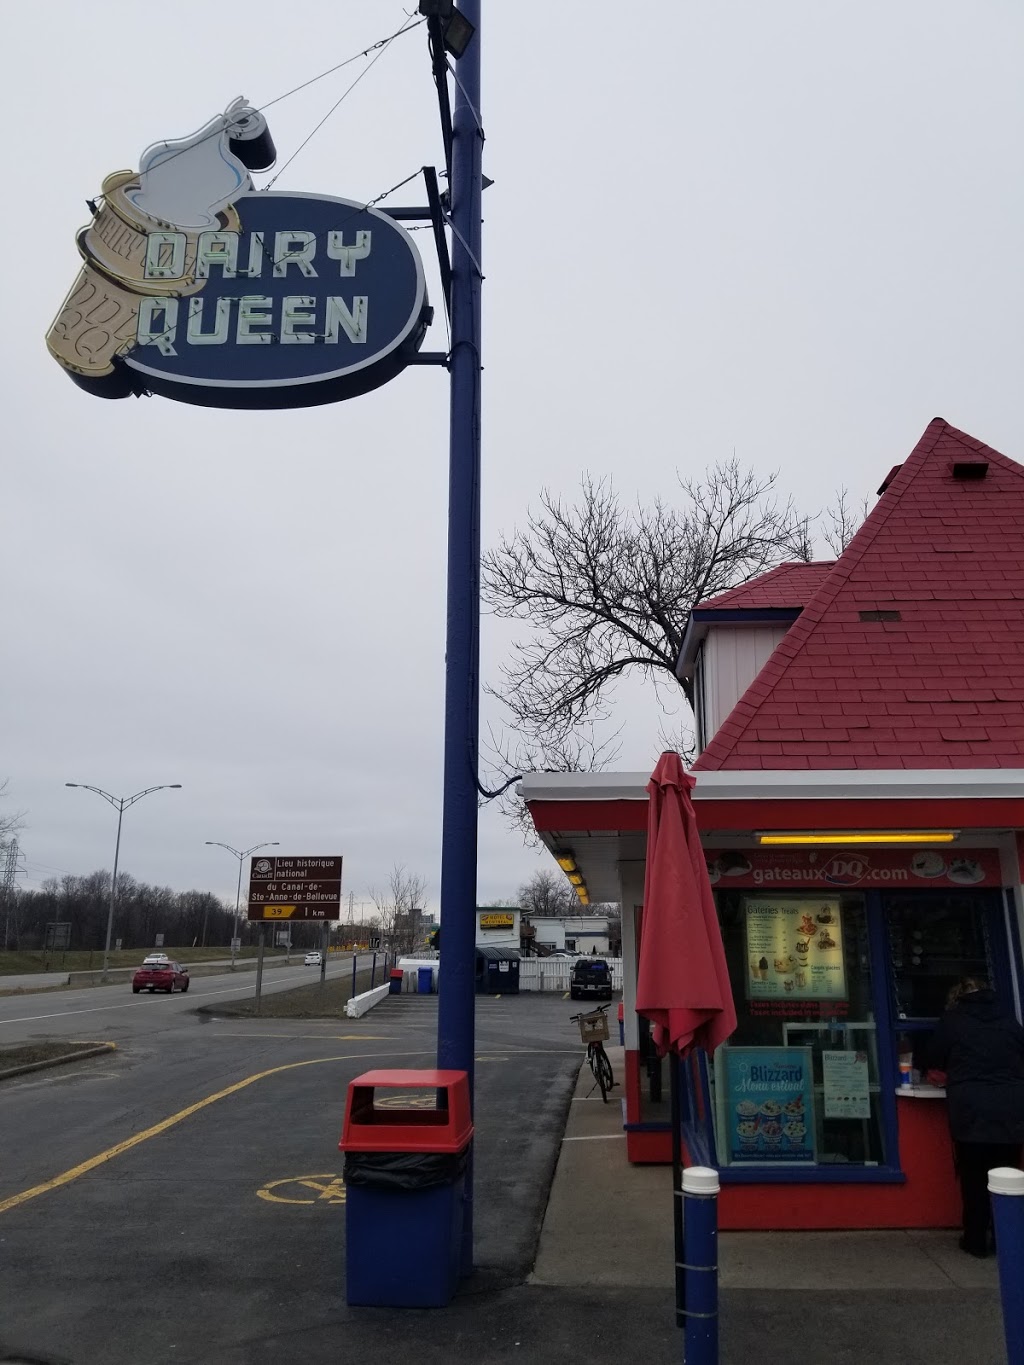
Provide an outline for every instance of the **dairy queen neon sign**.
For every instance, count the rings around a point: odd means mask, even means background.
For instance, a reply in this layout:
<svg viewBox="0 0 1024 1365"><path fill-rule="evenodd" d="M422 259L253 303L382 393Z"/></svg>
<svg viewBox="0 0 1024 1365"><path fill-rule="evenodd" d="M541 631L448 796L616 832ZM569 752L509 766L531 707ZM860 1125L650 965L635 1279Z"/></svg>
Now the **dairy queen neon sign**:
<svg viewBox="0 0 1024 1365"><path fill-rule="evenodd" d="M311 194L255 191L248 172L269 167L276 156L263 115L243 100L239 100L187 138L156 143L142 154L139 172L123 171L107 176L91 223L76 236L83 267L46 337L49 352L77 384L100 397L115 398L152 393L195 404L235 408L308 406L348 398L385 384L414 359L431 318L420 257L408 233L386 214L352 201Z"/></svg>

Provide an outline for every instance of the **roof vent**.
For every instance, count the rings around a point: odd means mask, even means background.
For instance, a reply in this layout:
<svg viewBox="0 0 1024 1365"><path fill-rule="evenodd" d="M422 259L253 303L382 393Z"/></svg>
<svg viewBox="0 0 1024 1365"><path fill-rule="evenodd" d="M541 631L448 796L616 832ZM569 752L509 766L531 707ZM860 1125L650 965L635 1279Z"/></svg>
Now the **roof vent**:
<svg viewBox="0 0 1024 1365"><path fill-rule="evenodd" d="M885 492L901 469L903 465L895 465L888 473L877 491L879 496Z"/></svg>
<svg viewBox="0 0 1024 1365"><path fill-rule="evenodd" d="M951 467L953 478L962 481L982 480L986 477L989 465L987 460L979 459L975 460L954 461Z"/></svg>
<svg viewBox="0 0 1024 1365"><path fill-rule="evenodd" d="M898 610L880 609L881 610L863 610L859 611L859 618L862 622L901 621L901 612Z"/></svg>

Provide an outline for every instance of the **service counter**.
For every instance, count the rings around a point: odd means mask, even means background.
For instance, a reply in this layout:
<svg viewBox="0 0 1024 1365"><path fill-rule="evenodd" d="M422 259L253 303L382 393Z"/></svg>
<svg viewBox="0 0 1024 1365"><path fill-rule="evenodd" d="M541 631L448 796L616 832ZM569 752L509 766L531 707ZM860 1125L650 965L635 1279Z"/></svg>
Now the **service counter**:
<svg viewBox="0 0 1024 1365"><path fill-rule="evenodd" d="M745 1170L741 1184L736 1181L736 1171L723 1171L719 1210L720 1227L725 1230L809 1229L950 1228L960 1225L961 1212L943 1091L933 1087L899 1087L897 1093L899 1171L845 1170L842 1182L831 1182L820 1167L795 1184L792 1171L786 1183L747 1183L757 1178Z"/></svg>

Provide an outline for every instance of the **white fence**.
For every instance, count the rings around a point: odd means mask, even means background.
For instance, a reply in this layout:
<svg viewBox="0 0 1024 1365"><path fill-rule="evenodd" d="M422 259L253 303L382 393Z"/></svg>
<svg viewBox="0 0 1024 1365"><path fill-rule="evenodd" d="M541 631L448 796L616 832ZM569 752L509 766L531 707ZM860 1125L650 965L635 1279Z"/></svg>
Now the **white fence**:
<svg viewBox="0 0 1024 1365"><path fill-rule="evenodd" d="M570 980L574 961L582 959L523 958L520 962L519 983L521 991L540 991L567 992L570 988ZM614 990L622 990L622 959L604 957L611 970Z"/></svg>

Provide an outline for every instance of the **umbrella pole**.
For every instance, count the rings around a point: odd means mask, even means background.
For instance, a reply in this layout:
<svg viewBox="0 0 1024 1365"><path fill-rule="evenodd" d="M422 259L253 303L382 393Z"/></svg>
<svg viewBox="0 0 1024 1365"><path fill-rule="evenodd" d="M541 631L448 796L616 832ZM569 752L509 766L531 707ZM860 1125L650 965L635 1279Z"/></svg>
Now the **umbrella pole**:
<svg viewBox="0 0 1024 1365"><path fill-rule="evenodd" d="M670 1066L669 1070L672 1143L672 1187L675 1263L676 1325L685 1331L686 1324L685 1261L682 1178L681 1111L679 1077L679 1056L671 1050L668 1055Z"/></svg>

